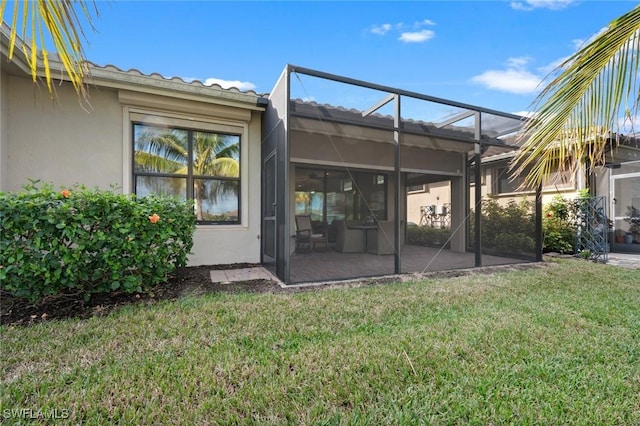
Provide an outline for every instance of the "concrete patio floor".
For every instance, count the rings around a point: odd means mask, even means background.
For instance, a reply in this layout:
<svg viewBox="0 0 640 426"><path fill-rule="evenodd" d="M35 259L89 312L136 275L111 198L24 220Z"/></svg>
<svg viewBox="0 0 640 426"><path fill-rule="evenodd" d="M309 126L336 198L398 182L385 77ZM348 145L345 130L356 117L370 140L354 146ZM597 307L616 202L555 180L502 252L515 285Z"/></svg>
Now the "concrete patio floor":
<svg viewBox="0 0 640 426"><path fill-rule="evenodd" d="M340 253L330 248L306 253L294 253L291 257L291 283L298 283L339 280L352 278L390 275L394 275L394 255L379 255L364 253ZM402 273L428 272L470 268L475 266L475 253L463 253L440 250L436 248L407 245L403 248L401 259ZM482 255L483 266L503 265L508 264L527 263L523 260L487 255Z"/></svg>
<svg viewBox="0 0 640 426"><path fill-rule="evenodd" d="M294 283L314 283L367 277L393 275L394 265L394 260L392 255L379 256L365 253L340 253L330 249L308 253L296 253L291 258L292 272L291 276ZM425 247L421 247L406 245L402 257L403 273L419 273L474 268L474 253L459 253ZM263 279L273 281L283 287L287 287L280 280L264 267L252 267L235 269L211 271L211 281L225 283ZM640 270L640 255L635 254L609 253L609 265ZM483 259L483 266L507 265L511 264L526 263L521 260L485 255Z"/></svg>

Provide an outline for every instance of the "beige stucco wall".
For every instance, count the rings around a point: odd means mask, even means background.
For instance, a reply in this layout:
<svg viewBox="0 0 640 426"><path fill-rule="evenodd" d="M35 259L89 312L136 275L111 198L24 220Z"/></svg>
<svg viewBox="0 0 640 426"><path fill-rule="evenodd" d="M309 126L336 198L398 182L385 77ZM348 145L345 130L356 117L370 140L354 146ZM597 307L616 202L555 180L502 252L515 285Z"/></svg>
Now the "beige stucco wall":
<svg viewBox="0 0 640 426"><path fill-rule="evenodd" d="M426 191L416 192L412 192L407 195L407 221L412 222L419 225L421 216L420 209L422 206L433 205L440 205L451 202L451 187L449 179L446 181L427 184L425 185Z"/></svg>
<svg viewBox="0 0 640 426"><path fill-rule="evenodd" d="M6 107L7 103L8 89L7 83L8 81L7 77L4 73L2 62L0 60L0 191L4 191L4 183L6 180L7 167L6 166L5 144L8 140L7 131L7 122L8 108Z"/></svg>
<svg viewBox="0 0 640 426"><path fill-rule="evenodd" d="M8 108L3 104L3 114L7 115L2 125L4 135L2 191L18 191L31 179L38 179L44 182L52 182L57 186L77 183L92 187L109 188L111 184L122 185L123 168L122 155L122 114L115 90L101 89L91 91L90 109L83 110L73 89L68 83L56 87L56 99L52 100L44 87L35 87L30 79L14 76L3 76L3 80L8 80L3 88L3 97L6 96Z"/></svg>
<svg viewBox="0 0 640 426"><path fill-rule="evenodd" d="M129 108L119 97L119 90L105 87L90 87L90 109L83 110L72 87L67 84L56 86L56 98L52 101L44 88L35 86L27 78L3 74L0 82L2 90L0 96L2 104L0 153L2 166L0 186L1 191L19 191L31 178L54 183L55 187L77 184L108 189L112 184L121 187L124 192L131 192L130 178L132 171ZM242 223L238 225L202 225L197 227L194 237L193 254L189 256L189 264L193 265L260 262L260 239L261 161L260 156L261 112L210 104L210 97L205 102L187 101L178 97L159 96L162 90L155 90L156 96L141 95L139 99L150 99L149 112L162 115L185 114L186 106L193 106L193 111L199 113L198 119L234 124L246 128L241 161L241 207ZM142 103L135 108L145 108ZM207 117L207 112L216 116Z"/></svg>
<svg viewBox="0 0 640 426"><path fill-rule="evenodd" d="M438 183L432 183L427 186L428 190L424 192L409 193L407 196L408 218L408 222L420 223L420 206L444 204L451 202L451 196L450 183L446 181ZM483 178L480 189L484 199L490 196L502 205L506 205L513 200L517 202L524 200L534 202L536 195L532 192L501 194L497 194L493 177L492 169L488 168L483 168ZM543 205L550 203L557 196L562 196L567 199L572 199L577 197L578 193L578 189L585 185L580 182L574 182L572 187L545 188L542 193L542 201ZM470 195L470 204L474 205L476 184L471 184L469 189ZM605 190L601 179L598 187L599 195L606 195L600 192Z"/></svg>
<svg viewBox="0 0 640 426"><path fill-rule="evenodd" d="M243 221L242 225L198 225L194 240L193 254L189 257L189 264L194 265L244 263L260 263L261 237L261 113L253 110L248 129L248 140L246 145L248 158L246 163L242 165L241 175L243 186L241 210Z"/></svg>

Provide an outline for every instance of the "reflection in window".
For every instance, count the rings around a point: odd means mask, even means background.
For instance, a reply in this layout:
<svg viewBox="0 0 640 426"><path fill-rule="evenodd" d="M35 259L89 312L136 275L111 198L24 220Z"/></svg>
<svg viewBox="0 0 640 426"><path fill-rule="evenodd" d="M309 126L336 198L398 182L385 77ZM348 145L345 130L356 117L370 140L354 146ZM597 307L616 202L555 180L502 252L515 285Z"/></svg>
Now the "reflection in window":
<svg viewBox="0 0 640 426"><path fill-rule="evenodd" d="M497 169L495 173L497 185L497 193L501 194L508 193L513 193L521 191L520 187L524 182L524 176L519 176L513 179L510 176L508 168L505 167Z"/></svg>
<svg viewBox="0 0 640 426"><path fill-rule="evenodd" d="M134 149L134 178L136 194L143 196L151 194L169 195L181 199L193 199L196 219L199 223L239 223L240 203L240 136L236 135L154 126L135 123L133 127Z"/></svg>
<svg viewBox="0 0 640 426"><path fill-rule="evenodd" d="M159 195L173 197L182 200L186 200L186 178L163 177L151 176L136 176L136 183L135 181L136 193L138 196Z"/></svg>
<svg viewBox="0 0 640 426"><path fill-rule="evenodd" d="M348 173L343 171L314 169L300 167L296 169L295 215L306 214L311 215L313 221L330 225L336 220L358 220L363 221L373 216L380 220L387 220L387 182L386 175L363 172L354 172Z"/></svg>

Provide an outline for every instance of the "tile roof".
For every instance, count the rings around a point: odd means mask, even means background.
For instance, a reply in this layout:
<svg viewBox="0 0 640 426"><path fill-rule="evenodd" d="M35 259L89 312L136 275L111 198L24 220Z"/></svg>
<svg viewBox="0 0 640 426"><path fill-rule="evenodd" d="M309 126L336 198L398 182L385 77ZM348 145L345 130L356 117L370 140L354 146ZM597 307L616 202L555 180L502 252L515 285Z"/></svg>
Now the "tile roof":
<svg viewBox="0 0 640 426"><path fill-rule="evenodd" d="M225 88L218 84L214 84L208 85L197 79L189 79L187 80L181 77L166 77L156 72L146 74L135 68L125 70L112 64L108 64L103 66L87 61L91 70L103 70L109 72L122 73L127 74L132 76L143 77L160 81L166 81L189 85L196 87L210 87L219 90L237 93L254 95L258 97L266 96L267 94L257 92L253 90L249 90L243 91L236 87Z"/></svg>

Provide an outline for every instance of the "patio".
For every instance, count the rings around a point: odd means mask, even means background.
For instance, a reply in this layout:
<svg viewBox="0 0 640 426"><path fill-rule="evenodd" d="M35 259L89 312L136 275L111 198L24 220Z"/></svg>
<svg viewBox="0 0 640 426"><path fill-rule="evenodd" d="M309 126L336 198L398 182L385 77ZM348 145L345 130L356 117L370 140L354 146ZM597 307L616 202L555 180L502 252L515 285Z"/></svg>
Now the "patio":
<svg viewBox="0 0 640 426"><path fill-rule="evenodd" d="M541 260L541 203L521 217L496 217L497 208L484 211L482 201L491 198L492 187L483 184L476 188L473 183L480 182L481 158L515 150L512 137L521 127L522 117L502 112L289 65L272 91L263 121L262 263L286 284L453 269L522 262L518 255L521 251L532 252L531 261ZM433 237L433 229L420 229L419 241L406 240L408 226L418 226L408 218L408 195L418 187L430 192L431 186L440 188L442 198L435 197L434 210L443 220L446 203L446 222L429 223L430 227L447 233L447 250L434 249L440 240ZM329 249L301 253L302 234L296 223L297 217L306 217L313 223L309 232L321 241L334 243L342 253ZM485 256L488 248L507 257ZM481 222L485 220L494 227L483 228ZM353 236L345 239L345 226ZM358 229L363 234L361 245L357 234Z"/></svg>
<svg viewBox="0 0 640 426"><path fill-rule="evenodd" d="M331 248L307 252L296 252L290 257L291 279L292 283L340 280L357 277L368 277L388 275L394 274L394 255L379 255L364 253L340 253ZM405 245L401 254L402 264L402 273L442 271L475 267L475 254L471 252L456 252L430 247L424 247L412 245ZM482 262L484 266L488 266L521 263L525 260L488 255L483 255Z"/></svg>

